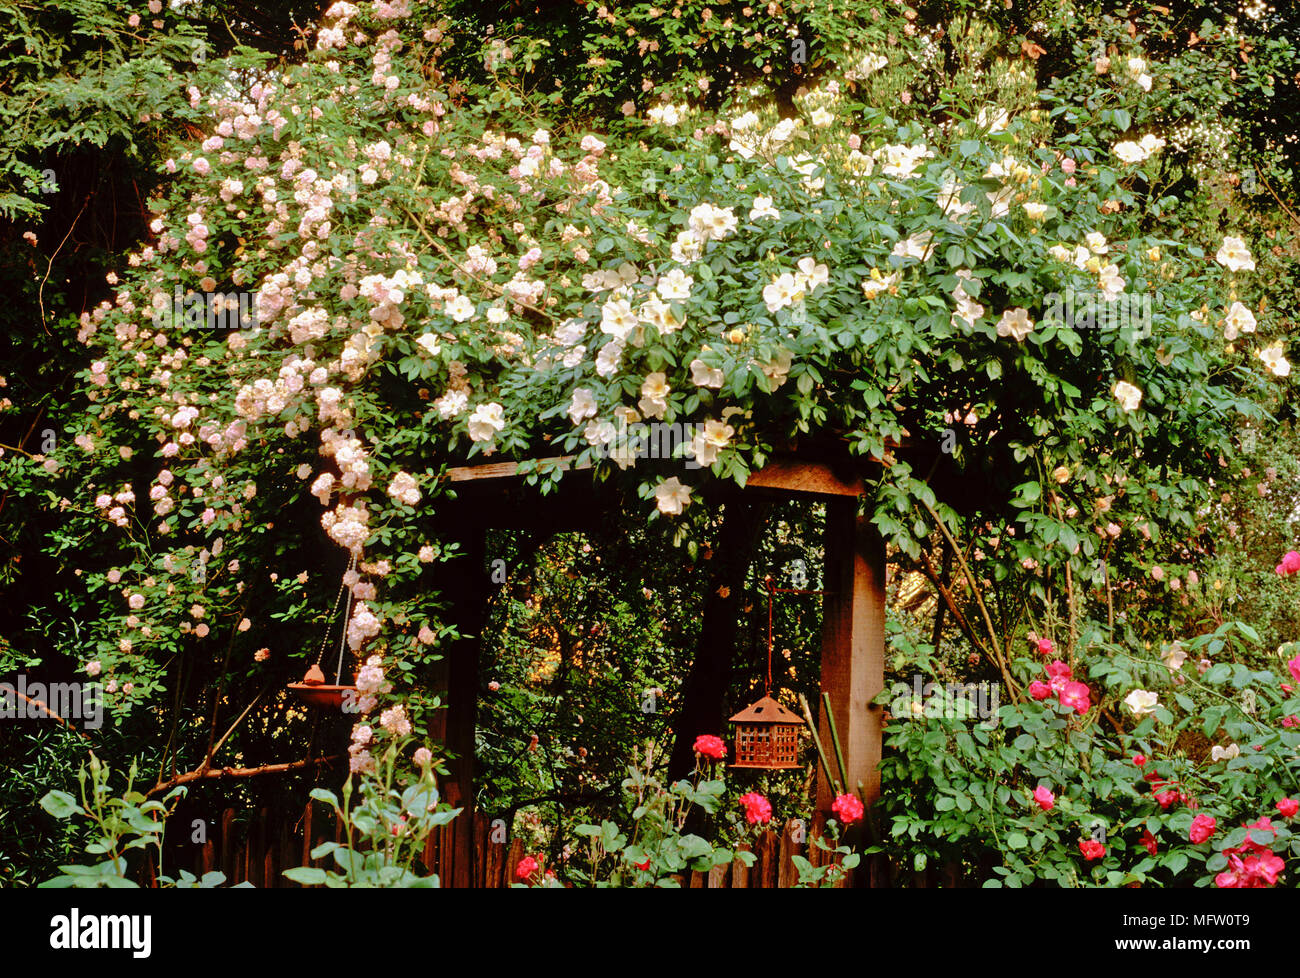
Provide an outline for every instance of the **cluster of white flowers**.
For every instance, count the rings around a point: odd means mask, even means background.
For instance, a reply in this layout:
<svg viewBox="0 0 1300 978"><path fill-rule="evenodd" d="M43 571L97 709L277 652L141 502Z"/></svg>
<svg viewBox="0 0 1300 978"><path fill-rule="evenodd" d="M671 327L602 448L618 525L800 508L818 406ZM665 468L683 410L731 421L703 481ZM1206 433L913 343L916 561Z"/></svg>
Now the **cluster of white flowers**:
<svg viewBox="0 0 1300 978"><path fill-rule="evenodd" d="M414 506L419 503L421 496L414 477L403 471L399 471L392 480L387 490L388 495L408 506Z"/></svg>
<svg viewBox="0 0 1300 978"><path fill-rule="evenodd" d="M361 502L355 506L350 506L340 502L333 510L329 510L322 514L321 525L336 543L354 553L359 553L370 533L368 525L368 513Z"/></svg>
<svg viewBox="0 0 1300 978"><path fill-rule="evenodd" d="M1113 147L1114 154L1123 162L1127 164L1136 164L1144 161L1165 147L1167 141L1152 134L1146 134L1138 142L1124 141L1116 143Z"/></svg>
<svg viewBox="0 0 1300 978"><path fill-rule="evenodd" d="M368 455L359 439L351 432L337 432L332 429L325 429L321 434L321 454L327 457L333 457L339 469L341 486L351 491L364 491L372 485L372 478Z"/></svg>
<svg viewBox="0 0 1300 978"><path fill-rule="evenodd" d="M763 290L763 298L769 312L775 312L780 309L802 302L806 295L814 294L816 290L829 282L829 270L827 265L819 263L810 255L800 259L796 265L796 271L779 273Z"/></svg>
<svg viewBox="0 0 1300 978"><path fill-rule="evenodd" d="M471 440L478 442L492 442L497 432L503 430L505 426L504 410L502 404L492 402L486 404L478 405L471 414L468 421L468 432Z"/></svg>
<svg viewBox="0 0 1300 978"><path fill-rule="evenodd" d="M951 323L955 328L960 323L969 328L974 326L978 320L985 312L985 307L973 299L964 289L963 283L972 280L972 273L966 269L960 269L955 273L959 280L952 294L957 307L951 318Z"/></svg>
<svg viewBox="0 0 1300 978"><path fill-rule="evenodd" d="M412 728L403 705L399 704L383 710L380 716L380 725L391 735L395 737L405 736L411 733Z"/></svg>
<svg viewBox="0 0 1300 978"><path fill-rule="evenodd" d="M355 605L347 626L347 639L349 648L358 652L368 640L379 634L382 625L379 620L364 601L357 601Z"/></svg>

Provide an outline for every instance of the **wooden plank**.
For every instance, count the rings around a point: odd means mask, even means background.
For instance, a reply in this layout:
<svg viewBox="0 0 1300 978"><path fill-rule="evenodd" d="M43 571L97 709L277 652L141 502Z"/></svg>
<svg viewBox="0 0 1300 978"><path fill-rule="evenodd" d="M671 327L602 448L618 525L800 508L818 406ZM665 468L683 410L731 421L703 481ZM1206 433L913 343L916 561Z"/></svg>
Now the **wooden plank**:
<svg viewBox="0 0 1300 978"><path fill-rule="evenodd" d="M481 813L476 812L474 816L473 848L474 854L472 885L477 888L484 888L486 884L486 868L489 825L486 817Z"/></svg>
<svg viewBox="0 0 1300 978"><path fill-rule="evenodd" d="M486 848L486 864L483 884L485 888L502 888L505 868L505 857L508 851L508 841L494 841L491 830L491 820L489 820L489 831Z"/></svg>
<svg viewBox="0 0 1300 978"><path fill-rule="evenodd" d="M454 482L463 482L513 478L519 475L519 463L510 461L469 466L451 467L447 469L448 480ZM531 460L538 463L536 471L540 473L546 473L558 468L563 471L591 469L592 465L590 461L580 463L575 467L573 463L575 456L558 456Z"/></svg>
<svg viewBox="0 0 1300 978"><path fill-rule="evenodd" d="M705 872L696 870L691 872L689 882L688 888L706 888L707 878Z"/></svg>
<svg viewBox="0 0 1300 978"><path fill-rule="evenodd" d="M247 879L256 887L262 888L266 886L265 861L268 848L266 844L266 832L267 810L263 808L258 811L257 818L249 833L249 862L247 872Z"/></svg>
<svg viewBox="0 0 1300 978"><path fill-rule="evenodd" d="M715 866L709 871L707 879L707 888L727 888L729 881L729 875L732 863Z"/></svg>
<svg viewBox="0 0 1300 978"><path fill-rule="evenodd" d="M749 878L752 870L744 864L739 858L735 858L732 863L731 870L732 883L731 888L736 889L744 889L749 887ZM751 851L751 846L745 842L736 847L738 851Z"/></svg>
<svg viewBox="0 0 1300 978"><path fill-rule="evenodd" d="M799 877L797 868L792 860L795 855L803 855L803 845L795 841L797 834L801 828L801 821L792 819L785 824L780 837L777 884L779 888L792 888L797 884Z"/></svg>
<svg viewBox="0 0 1300 978"><path fill-rule="evenodd" d="M312 843L313 802L309 799L306 804L303 816L303 839L300 866L308 867L312 865L310 854ZM292 884L296 887L300 884Z"/></svg>
<svg viewBox="0 0 1300 978"><path fill-rule="evenodd" d="M236 861L236 849L233 838L233 827L234 811L228 808L223 811L221 818L221 859L222 871L226 878L226 885L233 885L241 880L235 878L237 870Z"/></svg>
<svg viewBox="0 0 1300 978"><path fill-rule="evenodd" d="M863 786L864 801L869 805L879 798L882 737L881 708L869 702L883 689L885 646L885 550L883 541L866 518L857 516L857 499L835 499L826 504L825 543L827 592L823 605L821 692L829 693L837 731L844 754L844 790L855 791L859 781ZM817 808L827 813L834 798L834 789L819 766ZM819 710L819 733L832 765L836 765L826 710Z"/></svg>
<svg viewBox="0 0 1300 978"><path fill-rule="evenodd" d="M858 497L866 492L863 480L857 477L849 479L840 478L827 463L802 461L792 458L776 458L771 460L762 468L750 474L746 482L746 489L757 488L782 490L783 492L821 495Z"/></svg>
<svg viewBox="0 0 1300 978"><path fill-rule="evenodd" d="M761 835L759 848L760 858L758 880L758 886L767 889L776 888L778 873L777 857L778 851L775 833L769 829Z"/></svg>

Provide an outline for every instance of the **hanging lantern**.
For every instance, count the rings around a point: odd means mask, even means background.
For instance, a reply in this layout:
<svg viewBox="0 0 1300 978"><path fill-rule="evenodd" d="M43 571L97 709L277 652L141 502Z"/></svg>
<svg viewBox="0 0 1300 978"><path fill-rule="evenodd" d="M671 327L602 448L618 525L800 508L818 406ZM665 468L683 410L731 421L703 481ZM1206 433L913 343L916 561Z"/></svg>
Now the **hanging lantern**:
<svg viewBox="0 0 1300 978"><path fill-rule="evenodd" d="M329 637L330 630L347 586L346 581L340 587L326 632L314 663L310 666L301 682L287 684L287 689L310 707L340 710L349 691L355 703L356 686L341 684L341 678L347 630L346 626L352 601L350 591L347 605L344 609L335 684L328 684L320 665ZM354 569L356 559L354 553L350 560L348 570Z"/></svg>
<svg viewBox="0 0 1300 978"><path fill-rule="evenodd" d="M801 767L798 757L800 728L806 725L803 720L770 696L767 695L730 718L730 722L736 725L734 767L743 768L783 769Z"/></svg>
<svg viewBox="0 0 1300 978"><path fill-rule="evenodd" d="M772 623L772 603L776 590L770 576L767 580L769 618L766 683L763 697L730 718L730 722L736 725L734 768L782 769L797 768L801 766L798 759L800 729L806 725L804 720L771 697Z"/></svg>

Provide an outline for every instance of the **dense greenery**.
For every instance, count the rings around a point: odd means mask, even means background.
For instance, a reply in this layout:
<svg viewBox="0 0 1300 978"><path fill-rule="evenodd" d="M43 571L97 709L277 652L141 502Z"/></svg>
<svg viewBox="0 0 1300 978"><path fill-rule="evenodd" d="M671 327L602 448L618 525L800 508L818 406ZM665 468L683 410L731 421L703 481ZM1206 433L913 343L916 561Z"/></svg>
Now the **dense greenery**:
<svg viewBox="0 0 1300 978"><path fill-rule="evenodd" d="M1291 854L1287 829L1248 839L1238 828L1295 794L1295 748L1283 686L1297 617L1286 574L1274 571L1295 540L1296 482L1286 338L1296 317L1295 24L1286 10L1054 4L333 4L316 25L288 5L275 16L213 3L133 13L93 1L7 8L0 258L15 298L6 314L29 343L2 378L0 674L105 681L109 716L98 731L0 727L0 745L17 760L0 793L0 879L28 885L54 876L86 839L102 855L97 874L65 870L61 882L143 877L120 855L125 824L165 865L188 858L184 840L158 830L164 796L182 825L227 807L299 807L313 797L348 811L335 873L303 867L292 879L330 885L429 885L422 842L453 812L430 787L451 759L440 742L448 657L471 642L458 589L494 576L487 623L481 629L476 806L509 822L558 879L583 884L663 884L729 859L765 818L811 818L816 752L801 771L719 778L697 752L696 777L678 781L696 735L725 734L721 703L692 703L700 658L720 633L732 709L762 692L767 581L816 590L821 511L790 503L742 517L711 488L801 448L881 463L865 510L890 547L891 663L884 701L892 717L875 847L909 868L959 861L980 883L1223 885L1258 880L1269 853ZM466 551L447 467L575 455L574 471L525 465L532 493L584 478L619 503L598 531L492 533L485 552ZM777 693L791 706L818 688L819 601L789 594L776 603ZM888 691L914 677L995 684L1002 693L997 725L917 712ZM281 688L322 660L358 674L361 714L308 714ZM637 424L697 425L697 466L637 458ZM349 777L314 765L283 774L187 783L212 765L244 768L341 754ZM174 296L244 300L241 320L213 330ZM148 795L124 793L106 830L109 769L149 772ZM1186 838L1198 814L1215 815L1218 854ZM1179 794L1154 803L1142 775ZM711 717L717 729L683 729L683 717ZM73 790L92 756L90 795Z"/></svg>

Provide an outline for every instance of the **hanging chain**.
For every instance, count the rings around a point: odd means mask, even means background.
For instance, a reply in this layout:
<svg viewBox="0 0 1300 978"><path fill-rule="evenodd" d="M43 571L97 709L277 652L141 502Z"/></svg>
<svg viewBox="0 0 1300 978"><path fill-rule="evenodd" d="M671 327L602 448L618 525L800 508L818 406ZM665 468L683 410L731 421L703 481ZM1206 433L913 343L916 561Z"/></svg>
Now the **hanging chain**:
<svg viewBox="0 0 1300 978"><path fill-rule="evenodd" d="M344 579L341 584L328 620L325 634L323 638L314 663L318 668L321 663L325 649L329 642L329 638L336 615L345 590L350 591ZM347 571L355 569L356 555L352 552ZM346 638L346 618L343 627L343 637ZM339 668L341 673L342 649L340 649L340 661ZM351 600L349 600L349 609L350 611Z"/></svg>
<svg viewBox="0 0 1300 978"><path fill-rule="evenodd" d="M765 696L771 696L772 678L773 619L773 606L775 593L808 594L819 594L823 595L835 593L824 589L817 590L803 589L787 589L775 587L774 579L769 575L765 578L765 583L768 594L768 628L767 651L767 666L765 692Z"/></svg>

